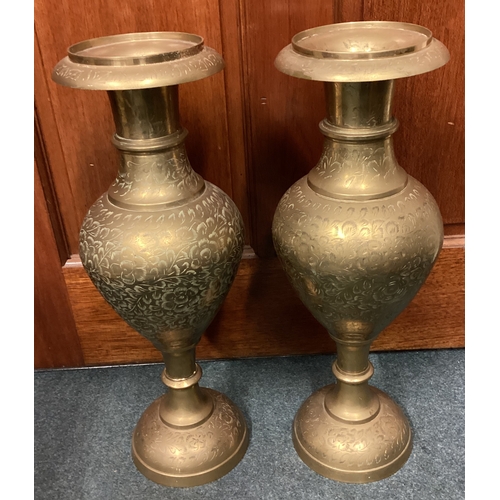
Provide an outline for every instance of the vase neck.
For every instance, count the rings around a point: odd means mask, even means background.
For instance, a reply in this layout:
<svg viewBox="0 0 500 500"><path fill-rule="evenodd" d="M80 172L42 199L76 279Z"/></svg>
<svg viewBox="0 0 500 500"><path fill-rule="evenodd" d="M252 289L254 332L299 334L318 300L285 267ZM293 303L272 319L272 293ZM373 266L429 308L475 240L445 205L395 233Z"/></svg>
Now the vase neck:
<svg viewBox="0 0 500 500"><path fill-rule="evenodd" d="M392 143L392 134L397 130L398 122L392 115L392 101L394 89L394 80L373 82L351 82L347 83L329 82L325 83L327 116L320 124L320 129L325 136L325 141L322 155L317 165L308 175L308 183L313 190L322 195L341 199L362 200L382 198L398 192L404 188L407 182L407 173L397 164Z"/></svg>
<svg viewBox="0 0 500 500"><path fill-rule="evenodd" d="M113 113L117 136L125 139L136 140L152 139L167 136L173 134L181 129L179 116L178 85L165 87L146 89L110 91L108 95Z"/></svg>
<svg viewBox="0 0 500 500"><path fill-rule="evenodd" d="M394 89L394 80L387 81L339 83L335 82L325 82L325 89L327 108L327 121L334 126L355 129L361 129L372 128L386 125L392 121L392 104Z"/></svg>
<svg viewBox="0 0 500 500"><path fill-rule="evenodd" d="M202 178L193 171L186 153L184 143L187 132L180 124L178 97L178 85L159 88L110 91L108 93L116 128L113 143L120 152L120 167L118 176L108 191L108 200L122 209L156 211L181 205L193 199L203 192L205 184Z"/></svg>

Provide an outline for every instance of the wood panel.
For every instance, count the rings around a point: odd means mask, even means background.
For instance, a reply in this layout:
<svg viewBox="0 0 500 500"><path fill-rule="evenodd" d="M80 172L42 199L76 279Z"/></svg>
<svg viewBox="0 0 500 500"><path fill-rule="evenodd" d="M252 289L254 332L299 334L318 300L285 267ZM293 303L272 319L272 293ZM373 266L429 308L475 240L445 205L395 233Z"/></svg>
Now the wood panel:
<svg viewBox="0 0 500 500"><path fill-rule="evenodd" d="M442 68L426 74L397 81L394 112L400 122L400 128L395 137L395 151L401 165L426 186L436 199L446 224L464 223L465 219L465 15L464 0L448 0L417 2L410 0L389 1L385 0L364 0L364 19L369 20L379 19L409 22L424 26L431 30L436 38L446 45L450 53L450 61Z"/></svg>
<svg viewBox="0 0 500 500"><path fill-rule="evenodd" d="M300 80L281 74L274 68L273 61L280 50L289 43L294 34L304 29L331 23L358 20L402 20L427 25L440 40L450 48L452 60L447 66L428 74L398 81L396 85L395 114L402 125L394 137L397 159L408 173L424 183L436 198L442 212L445 224L464 223L464 6L462 0L447 0L443 2L419 2L388 0L343 1L330 3L317 0L306 2L280 1L278 9L275 2L257 1L244 2L242 23L246 90L245 100L248 134L248 154L251 185L252 244L258 255L262 257L274 255L270 229L275 208L285 190L314 166L320 156L323 138L316 125L325 115L322 83Z"/></svg>
<svg viewBox="0 0 500 500"><path fill-rule="evenodd" d="M246 258L242 262L234 284L222 308L200 342L197 350L199 359L228 358L326 353L334 351L334 345L323 328L302 304L288 282L277 259ZM373 350L393 350L464 347L464 254L463 239L457 242L455 238L447 239L446 244L429 278L408 308L374 341ZM125 323L103 299L87 277L77 258L64 267L64 274L73 306L86 366L94 365L162 361L159 353L150 343Z"/></svg>
<svg viewBox="0 0 500 500"><path fill-rule="evenodd" d="M279 1L279 4L262 0L242 2L241 15L244 78L245 82L245 108L249 170L252 246L260 257L270 257L274 255L271 233L272 218L279 199L294 182L312 168L321 153L322 137L316 126L324 115L323 84L288 77L275 69L274 60L281 49L289 44L293 35L305 29L333 22L333 3L320 0L311 0L307 2Z"/></svg>
<svg viewBox="0 0 500 500"><path fill-rule="evenodd" d="M35 90L41 100L44 92L50 100L53 111L53 121L64 159L64 164L51 164L55 190L61 207L71 199L74 205L61 211L72 253L78 253L77 239L81 222L91 204L106 190L116 176L118 165L118 156L110 141L114 128L106 92L82 91L62 87L53 83L50 78L52 68L66 54L68 46L84 39L113 34L142 31L187 31L203 36L207 45L222 53L219 2L215 0L200 2L193 0L173 0L166 3L160 0L123 0L118 3L106 0L83 0L79 2L68 0L36 0L35 5L35 27L40 51L38 64L45 78L39 77ZM183 122L190 133L187 139L188 152L194 168L207 180L215 183L231 196L240 207L242 202L234 197L232 187L224 74L220 73L207 79L182 85L180 89L180 105ZM45 145L48 150L58 148L53 136Z"/></svg>
<svg viewBox="0 0 500 500"><path fill-rule="evenodd" d="M228 135L233 197L241 212L245 228L245 243L251 244L249 229L251 225L249 209L247 160L247 149L245 143L246 138L244 110L244 84L242 66L242 58L243 50L241 42L242 38L240 18L240 6L238 0L219 0L221 17L222 52L226 65L224 72L226 107L228 126Z"/></svg>
<svg viewBox="0 0 500 500"><path fill-rule="evenodd" d="M65 160L48 85L47 79L51 73L44 69L37 36L35 32L34 69L35 96L35 154L41 173L42 184L50 185L50 195L46 198L50 214L58 213L58 221L52 226L58 242L58 248L61 258L65 261L71 254L71 250L78 247L78 233L76 229L80 223L75 210L74 199L71 193L71 185L66 167ZM52 223L55 219L51 214ZM46 194L48 189L44 188Z"/></svg>
<svg viewBox="0 0 500 500"><path fill-rule="evenodd" d="M34 363L36 368L49 368L69 366L81 366L85 364L63 276L59 258L59 254L37 166L35 162L34 183L34 239L35 243L34 264L34 317L35 321L34 350Z"/></svg>
<svg viewBox="0 0 500 500"><path fill-rule="evenodd" d="M34 155L41 186L44 200L50 220L50 225L58 252L59 256L60 266L64 265L67 260L70 256L69 246L61 216L60 209L55 193L54 187L49 167L49 165L43 142L41 138L41 132L38 117L35 109Z"/></svg>

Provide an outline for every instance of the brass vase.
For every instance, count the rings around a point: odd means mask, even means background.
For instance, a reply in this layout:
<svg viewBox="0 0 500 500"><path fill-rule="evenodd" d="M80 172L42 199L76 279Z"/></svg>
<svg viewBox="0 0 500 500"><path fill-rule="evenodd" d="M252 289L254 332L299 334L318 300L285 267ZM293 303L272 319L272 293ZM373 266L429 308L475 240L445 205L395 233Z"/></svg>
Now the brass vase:
<svg viewBox="0 0 500 500"><path fill-rule="evenodd" d="M165 364L161 379L169 390L147 408L133 432L132 454L135 465L149 479L167 486L195 486L215 480L227 473L241 460L248 446L247 426L240 410L223 394L199 386L201 370L195 359L195 347L222 304L235 277L242 254L244 242L242 218L234 203L225 193L193 171L183 143L188 132L179 124L178 85L207 77L224 69L223 59L215 50L204 46L202 37L186 33L160 32L117 35L84 41L68 48L68 56L57 64L52 75L55 82L69 87L107 91L117 131L112 140L120 154L119 173L109 190L93 204L83 222L80 235L80 254L83 265L94 285L122 318L161 351Z"/></svg>
<svg viewBox="0 0 500 500"><path fill-rule="evenodd" d="M411 454L412 438L409 422L402 411L388 395L368 384L374 369L368 358L371 341L407 307L429 274L443 243L443 224L437 204L426 188L399 166L394 154L392 136L399 124L392 114L394 80L431 71L445 64L449 58L448 50L425 28L412 24L392 22L356 22L337 24L310 29L295 35L291 43L281 51L275 62L277 69L291 76L325 82L327 117L319 125L325 137L323 152L316 166L285 193L276 210L272 229L275 248L288 278L303 302L336 343L337 357L332 370L338 382L314 393L304 402L295 417L292 432L295 449L302 460L318 474L343 482L366 483L387 477L401 468Z"/></svg>

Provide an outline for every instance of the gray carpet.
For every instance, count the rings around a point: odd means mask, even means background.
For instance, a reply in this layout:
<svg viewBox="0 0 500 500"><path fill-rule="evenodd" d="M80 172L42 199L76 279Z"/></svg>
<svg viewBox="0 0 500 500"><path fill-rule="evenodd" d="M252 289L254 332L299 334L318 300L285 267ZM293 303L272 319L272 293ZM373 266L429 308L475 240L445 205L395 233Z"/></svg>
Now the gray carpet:
<svg viewBox="0 0 500 500"><path fill-rule="evenodd" d="M347 500L382 499L457 500L465 498L464 379L465 351L460 349L370 354L375 370L371 383L386 392L402 406L410 421L414 435L414 450L405 466L394 475L381 481L364 485L345 484L323 478L304 465L295 453L291 439L291 426L295 413L305 399L315 390L334 381L330 368L333 356L314 356L201 362L204 373L201 385L224 392L238 405L245 415L251 431L248 451L236 468L216 482L193 488L179 489L160 486L146 479L135 469L130 456L130 439L135 424L147 406L165 391L160 379L162 368L159 364L74 370L35 371L35 454L35 500L140 499L224 499L293 500L338 499Z"/></svg>

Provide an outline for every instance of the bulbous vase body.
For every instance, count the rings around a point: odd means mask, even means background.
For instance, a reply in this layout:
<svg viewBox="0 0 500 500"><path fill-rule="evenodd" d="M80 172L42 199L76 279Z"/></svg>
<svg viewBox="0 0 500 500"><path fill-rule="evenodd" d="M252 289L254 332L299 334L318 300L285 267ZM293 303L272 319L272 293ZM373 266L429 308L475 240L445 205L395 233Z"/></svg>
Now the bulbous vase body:
<svg viewBox="0 0 500 500"><path fill-rule="evenodd" d="M278 205L273 222L273 236L277 253L292 284L303 302L315 317L335 339L350 341L371 341L402 312L418 291L430 272L442 245L443 237L443 226L438 206L430 193L420 182L409 176L405 187L399 192L383 198L361 201L336 199L319 194L311 188L306 175L294 184L285 194Z"/></svg>
<svg viewBox="0 0 500 500"><path fill-rule="evenodd" d="M240 213L230 198L216 186L206 181L200 192L178 206L148 209L141 205L134 207L127 198L140 185L145 192L160 190L165 183L183 182L194 174L184 153L174 161L171 157L161 164L158 158L129 175L131 181L125 182L121 177L90 209L83 223L80 236L80 254L84 267L96 287L124 320L162 351L170 351L195 345L216 314L229 290L236 274L243 250L243 225ZM119 199L120 206L112 202ZM119 186L123 192L117 194ZM196 185L197 175L192 184Z"/></svg>

